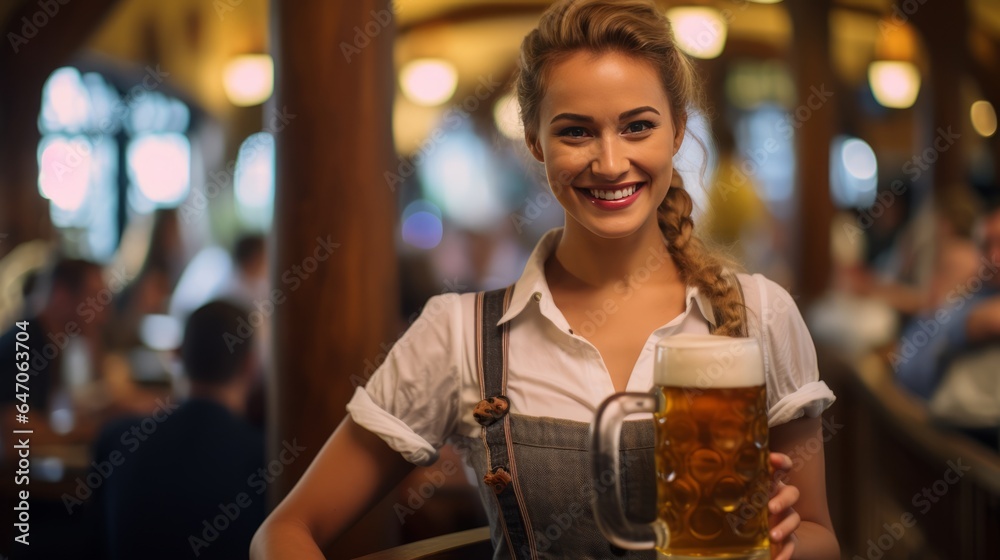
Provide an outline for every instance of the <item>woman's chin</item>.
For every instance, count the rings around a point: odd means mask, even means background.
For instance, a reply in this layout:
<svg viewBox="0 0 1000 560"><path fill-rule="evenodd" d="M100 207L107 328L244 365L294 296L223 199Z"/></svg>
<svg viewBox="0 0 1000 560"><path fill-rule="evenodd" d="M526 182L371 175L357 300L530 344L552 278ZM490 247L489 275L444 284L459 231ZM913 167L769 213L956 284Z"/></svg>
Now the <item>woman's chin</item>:
<svg viewBox="0 0 1000 560"><path fill-rule="evenodd" d="M609 240L618 239L623 239L635 236L641 234L648 225L635 220L619 219L605 219L601 220L590 220L586 223L582 224L586 230L596 237Z"/></svg>

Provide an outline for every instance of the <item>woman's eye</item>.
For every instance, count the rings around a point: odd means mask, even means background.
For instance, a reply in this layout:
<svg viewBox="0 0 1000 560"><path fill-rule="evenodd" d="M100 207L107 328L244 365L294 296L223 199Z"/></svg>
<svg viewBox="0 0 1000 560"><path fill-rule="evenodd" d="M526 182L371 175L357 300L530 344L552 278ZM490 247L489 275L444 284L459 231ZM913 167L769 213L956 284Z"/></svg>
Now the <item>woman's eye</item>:
<svg viewBox="0 0 1000 560"><path fill-rule="evenodd" d="M641 133L654 128L654 124L649 121L637 121L629 124L626 128L626 133Z"/></svg>
<svg viewBox="0 0 1000 560"><path fill-rule="evenodd" d="M557 134L560 136L575 138L580 138L585 137L587 133L585 129L581 127L569 127L562 130Z"/></svg>

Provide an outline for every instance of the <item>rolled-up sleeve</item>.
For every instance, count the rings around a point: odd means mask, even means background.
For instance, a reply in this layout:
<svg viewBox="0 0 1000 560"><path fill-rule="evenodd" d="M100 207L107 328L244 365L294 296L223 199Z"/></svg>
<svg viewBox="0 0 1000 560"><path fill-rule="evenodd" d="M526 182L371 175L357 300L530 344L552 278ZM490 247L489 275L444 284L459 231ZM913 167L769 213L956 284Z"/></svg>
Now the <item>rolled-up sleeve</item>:
<svg viewBox="0 0 1000 560"><path fill-rule="evenodd" d="M769 425L773 427L803 416L817 417L834 402L836 397L826 384L820 380L815 347L798 307L788 292L776 283L760 275L754 275L760 288L761 312L765 367L768 384Z"/></svg>
<svg viewBox="0 0 1000 560"><path fill-rule="evenodd" d="M346 408L355 422L380 437L407 460L418 465L428 465L437 460L438 450L455 430L460 388L459 368L462 361L462 308L459 294L443 294L430 299L417 319L396 343L366 385L357 389Z"/></svg>

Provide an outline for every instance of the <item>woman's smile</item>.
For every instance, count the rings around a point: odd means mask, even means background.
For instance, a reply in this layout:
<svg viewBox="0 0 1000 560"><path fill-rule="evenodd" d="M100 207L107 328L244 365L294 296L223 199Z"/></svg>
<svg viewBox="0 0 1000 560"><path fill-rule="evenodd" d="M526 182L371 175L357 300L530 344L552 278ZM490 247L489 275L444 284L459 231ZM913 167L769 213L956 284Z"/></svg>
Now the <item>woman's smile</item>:
<svg viewBox="0 0 1000 560"><path fill-rule="evenodd" d="M672 158L683 136L683 126L675 127L669 99L656 68L651 63L618 52L600 53L580 51L562 58L548 69L546 94L540 101L539 118L540 134L528 141L535 157L545 164L549 182L566 213L566 223L568 231L585 230L599 238L616 239L658 231L657 212L668 191L672 175ZM589 87L581 89L579 83L588 83Z"/></svg>
<svg viewBox="0 0 1000 560"><path fill-rule="evenodd" d="M609 185L597 185L585 187L576 187L575 190L596 207L603 210L614 211L625 209L633 204L641 195L646 184L645 182L628 182Z"/></svg>

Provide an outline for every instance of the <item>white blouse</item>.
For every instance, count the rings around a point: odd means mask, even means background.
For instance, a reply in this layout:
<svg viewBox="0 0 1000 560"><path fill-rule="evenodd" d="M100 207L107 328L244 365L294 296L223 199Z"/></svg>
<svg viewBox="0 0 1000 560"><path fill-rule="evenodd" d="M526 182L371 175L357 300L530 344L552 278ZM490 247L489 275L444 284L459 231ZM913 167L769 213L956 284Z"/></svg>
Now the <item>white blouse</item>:
<svg viewBox="0 0 1000 560"><path fill-rule="evenodd" d="M413 464L428 465L437 460L437 450L452 436L478 437L482 428L473 418L472 411L481 398L475 362L474 293L458 294L450 293L432 297L416 320L394 346L364 388L359 387L346 408L355 422L376 434ZM507 392L514 414L551 417L590 423L602 401L614 392L611 378L597 349L579 334L571 334L570 325L554 303L544 276L544 263L557 246L562 230L558 228L546 233L536 246L512 294L510 305L500 322L511 321ZM818 417L836 398L819 376L814 345L793 299L783 288L759 274L739 276L747 305L751 334L761 342L765 368L769 423L772 427L805 415ZM679 333L708 333L714 317L709 299L689 285L684 312L650 334L628 380L626 391L647 392L652 388L654 348L659 339Z"/></svg>

